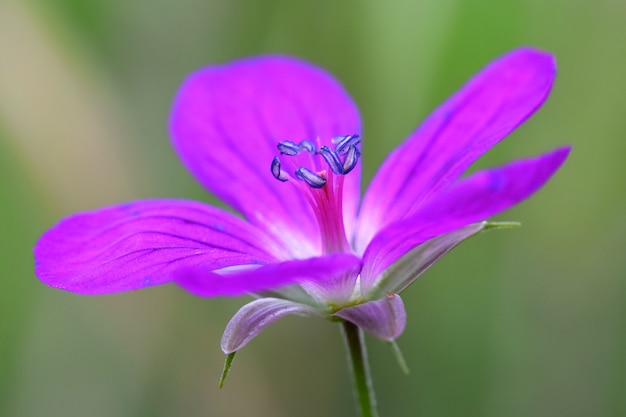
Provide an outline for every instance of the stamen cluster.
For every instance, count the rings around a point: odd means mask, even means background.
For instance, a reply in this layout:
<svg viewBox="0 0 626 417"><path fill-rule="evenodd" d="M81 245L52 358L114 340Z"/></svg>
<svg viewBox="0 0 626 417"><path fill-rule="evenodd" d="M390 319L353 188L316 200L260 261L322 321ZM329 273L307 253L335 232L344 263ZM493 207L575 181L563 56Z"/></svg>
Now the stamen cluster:
<svg viewBox="0 0 626 417"><path fill-rule="evenodd" d="M292 156L298 156L303 150L313 156L320 154L335 175L345 175L352 171L356 165L361 154L357 146L361 141L359 134L351 134L353 135L337 136L332 139L332 143L335 144L334 151L325 145L320 147L318 151L314 143L308 140L304 140L297 144L291 141L283 141L278 143L277 147L281 155ZM327 183L327 179L324 169L316 172L304 166L299 166L294 172L296 178L307 183L311 188L321 188ZM274 177L279 180L284 182L290 179L289 175L285 170L281 169L281 162L279 157L274 157L271 166L271 171Z"/></svg>

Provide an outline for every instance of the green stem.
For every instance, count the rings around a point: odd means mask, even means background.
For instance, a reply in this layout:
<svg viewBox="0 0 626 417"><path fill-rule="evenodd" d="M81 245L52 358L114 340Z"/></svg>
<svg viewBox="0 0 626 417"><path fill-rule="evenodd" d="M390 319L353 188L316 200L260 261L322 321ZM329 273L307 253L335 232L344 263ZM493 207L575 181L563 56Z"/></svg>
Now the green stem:
<svg viewBox="0 0 626 417"><path fill-rule="evenodd" d="M342 324L342 332L354 383L354 387L357 403L361 417L378 417L375 398L370 373L363 333L361 329L350 322L344 321Z"/></svg>

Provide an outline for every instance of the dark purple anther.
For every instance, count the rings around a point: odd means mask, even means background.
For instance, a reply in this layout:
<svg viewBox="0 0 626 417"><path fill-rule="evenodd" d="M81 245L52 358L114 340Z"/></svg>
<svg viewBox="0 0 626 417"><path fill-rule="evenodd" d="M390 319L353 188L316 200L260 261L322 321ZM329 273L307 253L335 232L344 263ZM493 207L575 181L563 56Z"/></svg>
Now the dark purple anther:
<svg viewBox="0 0 626 417"><path fill-rule="evenodd" d="M319 153L325 160L328 164L332 171L336 174L340 175L344 174L343 164L337 154L326 146L322 146L319 151Z"/></svg>
<svg viewBox="0 0 626 417"><path fill-rule="evenodd" d="M307 151L312 154L315 154L317 151L316 147L314 143L308 140L304 140L300 142L299 146L301 149L305 149Z"/></svg>
<svg viewBox="0 0 626 417"><path fill-rule="evenodd" d="M300 147L298 145L291 141L284 141L278 143L277 146L278 149L282 155L286 155L293 156L297 155L300 151Z"/></svg>
<svg viewBox="0 0 626 417"><path fill-rule="evenodd" d="M338 155L342 155L346 154L351 146L355 146L361 142L359 134L352 134L354 135L339 136L332 138L332 142L336 144L335 147L335 151Z"/></svg>
<svg viewBox="0 0 626 417"><path fill-rule="evenodd" d="M288 180L288 176L281 170L281 166L280 161L278 157L274 157L272 161L271 167L271 171L274 177L279 180L283 182L284 182Z"/></svg>
<svg viewBox="0 0 626 417"><path fill-rule="evenodd" d="M343 175L348 174L356 165L361 154L356 146L350 146L347 151L347 155L346 156L343 163Z"/></svg>
<svg viewBox="0 0 626 417"><path fill-rule="evenodd" d="M313 188L321 188L326 184L327 180L324 178L318 175L306 168L300 166L295 172L296 177L301 180L305 181L307 184Z"/></svg>

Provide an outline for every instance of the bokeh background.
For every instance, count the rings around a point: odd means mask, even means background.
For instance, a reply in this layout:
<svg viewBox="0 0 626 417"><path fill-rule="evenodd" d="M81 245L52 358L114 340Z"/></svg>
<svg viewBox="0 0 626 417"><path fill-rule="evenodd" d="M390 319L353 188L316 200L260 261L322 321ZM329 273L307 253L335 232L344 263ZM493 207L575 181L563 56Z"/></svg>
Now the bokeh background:
<svg viewBox="0 0 626 417"><path fill-rule="evenodd" d="M199 299L171 286L100 297L83 297L42 286L33 274L31 249L39 235L64 215L128 200L155 197L187 198L216 203L184 169L170 146L166 125L171 98L184 76L197 67L260 53L289 53L322 65L337 76L359 103L364 122L365 185L383 159L434 107L488 61L517 45L534 45L555 53L560 70L552 96L539 113L481 160L477 166L496 165L517 157L534 155L567 143L575 145L569 161L547 186L532 199L500 216L498 220L520 220L523 228L482 234L457 248L403 294L409 317L408 327L399 341L412 372L403 376L388 346L368 337L374 379L382 416L626 416L626 101L626 3L622 0L532 0L314 1L272 0L166 1L90 0L0 0L0 415L9 417L212 416L355 416L339 327L320 320L289 317L275 324L240 352L224 389L216 388L224 357L218 346L224 325L245 299Z"/></svg>

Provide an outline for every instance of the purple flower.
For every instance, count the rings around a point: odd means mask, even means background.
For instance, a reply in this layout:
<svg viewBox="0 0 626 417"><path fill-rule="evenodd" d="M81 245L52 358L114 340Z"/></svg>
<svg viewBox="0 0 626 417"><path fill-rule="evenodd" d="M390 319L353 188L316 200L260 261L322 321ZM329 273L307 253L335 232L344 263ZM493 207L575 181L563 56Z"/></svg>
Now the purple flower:
<svg viewBox="0 0 626 417"><path fill-rule="evenodd" d="M542 186L567 158L569 146L460 178L461 174L482 154L517 127L541 105L550 91L555 73L555 60L547 53L527 48L515 50L492 62L430 116L415 132L386 159L361 200L360 195L361 128L357 109L343 88L326 72L307 63L289 57L259 57L201 69L186 79L175 100L169 126L175 147L188 168L203 185L244 217L198 202L171 200L136 201L68 217L44 234L35 247L36 275L47 285L82 294L98 294L139 289L172 281L194 294L206 297L252 294L256 299L243 307L227 325L221 345L225 353L237 351L271 323L288 314L343 318L381 339L391 341L401 335L407 318L399 293L448 251L464 240L494 225L484 220L527 198Z"/></svg>

